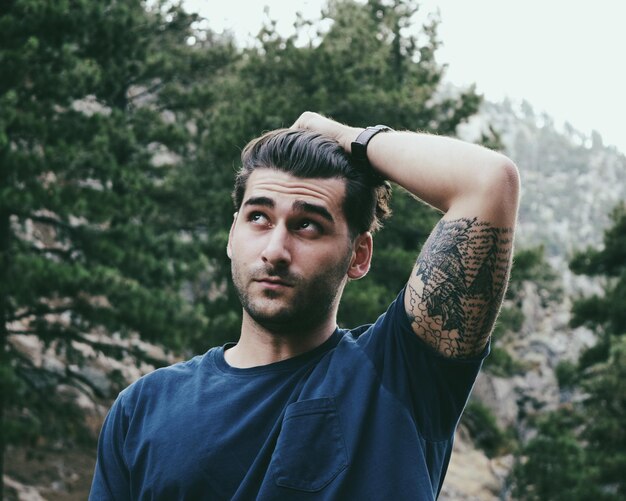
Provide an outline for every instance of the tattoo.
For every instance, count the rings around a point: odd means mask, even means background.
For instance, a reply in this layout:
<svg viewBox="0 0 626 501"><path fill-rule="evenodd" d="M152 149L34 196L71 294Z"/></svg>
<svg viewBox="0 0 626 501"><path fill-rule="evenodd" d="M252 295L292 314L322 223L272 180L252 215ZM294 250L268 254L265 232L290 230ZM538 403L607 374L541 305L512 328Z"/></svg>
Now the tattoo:
<svg viewBox="0 0 626 501"><path fill-rule="evenodd" d="M490 334L503 298L508 278L513 232L512 228L494 228L488 223L464 218L455 220L441 220L425 244L414 268L417 281L413 280L408 285L409 301L408 314L415 332L430 345L447 357L465 357L477 354L484 346Z"/></svg>

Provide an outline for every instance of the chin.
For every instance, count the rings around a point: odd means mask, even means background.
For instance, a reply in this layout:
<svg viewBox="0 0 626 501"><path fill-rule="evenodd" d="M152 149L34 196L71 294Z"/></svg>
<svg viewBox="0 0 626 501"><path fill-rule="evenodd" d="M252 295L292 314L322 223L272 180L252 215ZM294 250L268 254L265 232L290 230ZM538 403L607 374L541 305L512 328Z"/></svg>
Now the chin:
<svg viewBox="0 0 626 501"><path fill-rule="evenodd" d="M282 335L288 334L293 335L297 335L305 330L312 325L319 322L319 318L313 319L299 311L288 308L273 307L257 308L246 308L248 315L258 324L271 333Z"/></svg>

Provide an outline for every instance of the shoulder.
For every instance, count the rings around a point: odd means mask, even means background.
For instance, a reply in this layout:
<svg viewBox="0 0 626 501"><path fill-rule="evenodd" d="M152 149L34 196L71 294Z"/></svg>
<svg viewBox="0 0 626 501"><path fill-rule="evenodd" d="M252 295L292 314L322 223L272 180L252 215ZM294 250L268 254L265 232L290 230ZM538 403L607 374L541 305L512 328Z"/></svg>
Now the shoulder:
<svg viewBox="0 0 626 501"><path fill-rule="evenodd" d="M150 400L156 396L160 398L171 397L176 393L187 390L189 386L197 384L205 370L208 362L217 348L213 348L205 354L196 356L188 360L165 367L159 368L143 376L131 384L121 392L118 398L122 405L134 407L140 401Z"/></svg>

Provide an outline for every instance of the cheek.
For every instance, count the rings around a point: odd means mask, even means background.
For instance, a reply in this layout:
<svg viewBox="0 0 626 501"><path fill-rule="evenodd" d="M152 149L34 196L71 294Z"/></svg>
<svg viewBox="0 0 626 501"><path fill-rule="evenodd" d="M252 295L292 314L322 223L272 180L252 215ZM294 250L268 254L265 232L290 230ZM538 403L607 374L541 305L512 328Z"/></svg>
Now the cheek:
<svg viewBox="0 0 626 501"><path fill-rule="evenodd" d="M352 255L351 251L340 253L339 248L339 244L331 246L329 246L323 249L318 249L313 252L309 253L305 259L303 259L304 265L310 268L314 267L320 271L323 271L327 270L336 273L340 270L347 271Z"/></svg>
<svg viewBox="0 0 626 501"><path fill-rule="evenodd" d="M255 264L259 260L262 251L259 247L258 242L253 239L240 235L240 236L233 239L230 246L230 254L229 256L232 264L236 266L240 269L244 269Z"/></svg>

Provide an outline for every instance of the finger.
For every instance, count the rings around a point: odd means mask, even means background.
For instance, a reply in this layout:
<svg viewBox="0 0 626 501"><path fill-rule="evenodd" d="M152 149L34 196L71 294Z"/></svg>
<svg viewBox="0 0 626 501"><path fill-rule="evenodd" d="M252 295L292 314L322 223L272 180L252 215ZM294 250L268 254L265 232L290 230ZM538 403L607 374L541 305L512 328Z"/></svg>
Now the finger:
<svg viewBox="0 0 626 501"><path fill-rule="evenodd" d="M323 130L325 122L330 122L327 118L317 113L309 111L304 111L299 117L290 128L294 129L297 128L311 130Z"/></svg>
<svg viewBox="0 0 626 501"><path fill-rule="evenodd" d="M290 129L302 129L307 128L306 125L306 113L308 112L303 112L298 118L291 126Z"/></svg>

